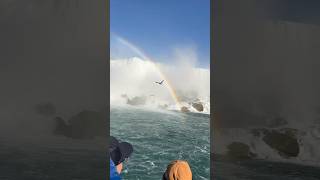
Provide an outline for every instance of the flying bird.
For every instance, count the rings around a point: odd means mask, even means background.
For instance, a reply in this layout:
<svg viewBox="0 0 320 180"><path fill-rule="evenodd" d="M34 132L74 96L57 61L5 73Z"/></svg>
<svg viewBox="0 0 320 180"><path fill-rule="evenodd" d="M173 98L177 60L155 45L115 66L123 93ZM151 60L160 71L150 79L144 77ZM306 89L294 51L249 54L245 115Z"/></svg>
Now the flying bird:
<svg viewBox="0 0 320 180"><path fill-rule="evenodd" d="M154 82L160 85L163 85L161 84L165 81L163 80L160 82Z"/></svg>

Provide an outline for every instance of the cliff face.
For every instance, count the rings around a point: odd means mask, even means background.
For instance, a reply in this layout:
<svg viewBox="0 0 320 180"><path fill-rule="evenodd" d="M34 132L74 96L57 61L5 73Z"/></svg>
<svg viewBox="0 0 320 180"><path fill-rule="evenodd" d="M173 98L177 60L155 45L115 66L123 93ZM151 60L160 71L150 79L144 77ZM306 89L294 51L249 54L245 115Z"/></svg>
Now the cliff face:
<svg viewBox="0 0 320 180"><path fill-rule="evenodd" d="M99 112L84 110L73 116L68 120L66 121L64 120L60 117L56 117L55 122L56 120L56 126L53 132L56 135L61 135L67 137L78 139L88 139L96 137L106 137L107 135L107 129L106 131L107 124L107 120L105 116L104 116L102 112Z"/></svg>

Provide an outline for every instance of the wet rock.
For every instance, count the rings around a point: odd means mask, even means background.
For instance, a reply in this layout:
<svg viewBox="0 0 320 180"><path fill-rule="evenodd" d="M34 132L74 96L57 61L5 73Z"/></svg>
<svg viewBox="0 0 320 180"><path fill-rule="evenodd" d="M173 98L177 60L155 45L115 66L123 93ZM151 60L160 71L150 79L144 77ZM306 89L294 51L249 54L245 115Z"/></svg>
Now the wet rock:
<svg viewBox="0 0 320 180"><path fill-rule="evenodd" d="M294 135L293 130L288 130L285 132L279 132L276 130L271 130L267 132L266 132L263 138L262 138L264 142L268 145L273 149L277 151L279 155L285 158L293 157L297 157L299 153L299 145L297 139Z"/></svg>
<svg viewBox="0 0 320 180"><path fill-rule="evenodd" d="M146 101L147 98L144 96L137 96L131 99L129 98L127 98L127 104L132 105L145 105Z"/></svg>
<svg viewBox="0 0 320 180"><path fill-rule="evenodd" d="M281 129L280 130L280 131L285 133L285 134L294 138L296 138L298 133L298 130L297 129L289 128L283 128Z"/></svg>
<svg viewBox="0 0 320 180"><path fill-rule="evenodd" d="M71 137L71 126L70 126L60 117L56 117L55 119L56 127L53 133L56 135L65 135L63 136Z"/></svg>
<svg viewBox="0 0 320 180"><path fill-rule="evenodd" d="M48 102L44 103L41 103L36 105L35 107L35 111L39 114L43 115L44 116L51 116L55 114L56 113L56 109L54 105L52 103Z"/></svg>
<svg viewBox="0 0 320 180"><path fill-rule="evenodd" d="M166 104L162 105L158 105L159 108L163 109L167 109L168 107L168 105Z"/></svg>
<svg viewBox="0 0 320 180"><path fill-rule="evenodd" d="M191 112L190 111L187 107L183 106L182 106L180 110L182 110L180 111L185 113L187 112Z"/></svg>
<svg viewBox="0 0 320 180"><path fill-rule="evenodd" d="M256 156L255 155L255 154L250 151L250 147L247 144L239 142L233 142L227 146L228 151L227 152L227 156L231 159L233 160L250 159Z"/></svg>
<svg viewBox="0 0 320 180"><path fill-rule="evenodd" d="M67 137L75 138L80 139L85 139L92 138L100 136L100 137L104 137L107 135L106 132L106 127L107 127L105 114L104 116L103 113L102 113L94 111L89 111L85 110L72 117L66 122L61 118L58 117L54 120L56 120L56 127L54 131L54 134L59 135L63 135Z"/></svg>
<svg viewBox="0 0 320 180"><path fill-rule="evenodd" d="M196 109L197 111L202 112L204 109L203 105L201 105L203 104L199 102L197 103L192 103L192 107Z"/></svg>
<svg viewBox="0 0 320 180"><path fill-rule="evenodd" d="M70 119L69 122L71 126L71 128L72 136L77 138L91 138L97 136L105 136L106 134L106 119L101 113L93 111L83 111L78 114Z"/></svg>

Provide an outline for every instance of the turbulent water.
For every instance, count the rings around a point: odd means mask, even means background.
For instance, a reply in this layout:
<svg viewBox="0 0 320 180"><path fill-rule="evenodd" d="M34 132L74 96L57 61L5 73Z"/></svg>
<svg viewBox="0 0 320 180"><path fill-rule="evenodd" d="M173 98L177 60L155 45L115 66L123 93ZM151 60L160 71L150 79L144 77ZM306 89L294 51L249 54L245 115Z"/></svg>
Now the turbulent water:
<svg viewBox="0 0 320 180"><path fill-rule="evenodd" d="M318 180L320 177L320 168L309 166L305 166L294 164L256 160L235 161L231 161L223 160L217 157L213 161L213 169L214 179L219 180Z"/></svg>
<svg viewBox="0 0 320 180"><path fill-rule="evenodd" d="M259 129L263 131L276 132L285 134L283 130L290 130L295 133L292 140L296 141L296 146L291 146L289 140L285 139L282 140L282 143L287 145L283 147L283 152L290 152L289 150L296 147L298 151L296 155L294 155L287 157L283 156L276 147L266 143L265 135L261 132L261 135L259 136L253 132L258 130L259 128L227 128L221 129L219 133L216 133L215 140L215 152L219 154L225 154L228 150L227 146L233 142L240 142L244 144L248 145L250 152L254 153L256 159L262 159L266 160L275 161L305 165L320 166L320 161L318 153L320 151L319 146L319 131L316 126L308 129L303 129L277 128L261 128ZM276 136L272 139L269 140L275 144L276 144Z"/></svg>
<svg viewBox="0 0 320 180"><path fill-rule="evenodd" d="M99 179L103 179L106 173L105 170L106 165L104 160L106 156L105 151L105 140L101 139L93 140L75 140L63 137L49 137L44 140L39 140L39 137L26 137L24 138L14 139L0 138L0 180L19 180L23 179L42 180L50 180L54 179L65 180L76 179L80 180Z"/></svg>
<svg viewBox="0 0 320 180"><path fill-rule="evenodd" d="M193 174L193 178L198 180L205 179L210 179L210 128L209 124L210 104L210 73L208 69L196 68L191 62L196 58L185 58L185 53L190 53L190 51L183 53L183 59L184 61L176 64L168 65L156 63L136 57L124 59L112 59L110 62L110 97L111 111L110 124L111 135L116 137L121 140L130 142L134 148L134 152L130 160L126 163L123 178L129 180L161 179L164 172L167 166L171 161L180 159L189 161ZM184 113L180 112L180 106L184 106L188 113ZM160 85L153 82L164 80L163 84ZM194 106L194 102L201 106L200 110ZM175 99L178 99L178 105Z"/></svg>
<svg viewBox="0 0 320 180"><path fill-rule="evenodd" d="M174 111L160 110L150 110L127 106L115 107L111 108L111 135L116 137L120 140L130 142L134 148L134 152L129 160L125 165L125 169L123 174L123 178L129 180L161 179L162 175L165 170L167 165L173 160L180 159L187 160L191 167L193 174L193 179L201 180L202 179L210 179L210 142L209 115L198 113L183 113Z"/></svg>

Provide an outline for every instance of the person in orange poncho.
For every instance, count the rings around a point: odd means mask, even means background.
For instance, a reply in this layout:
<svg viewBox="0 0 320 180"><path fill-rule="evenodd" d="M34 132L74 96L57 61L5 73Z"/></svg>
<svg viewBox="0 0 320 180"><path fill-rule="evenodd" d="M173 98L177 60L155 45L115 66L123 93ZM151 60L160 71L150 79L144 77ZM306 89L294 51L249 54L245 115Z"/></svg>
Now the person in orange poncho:
<svg viewBox="0 0 320 180"><path fill-rule="evenodd" d="M176 161L172 161L167 167L166 171L163 175L162 180L192 180L192 173L188 163L186 161L178 160L174 160Z"/></svg>

